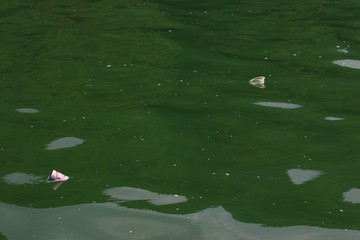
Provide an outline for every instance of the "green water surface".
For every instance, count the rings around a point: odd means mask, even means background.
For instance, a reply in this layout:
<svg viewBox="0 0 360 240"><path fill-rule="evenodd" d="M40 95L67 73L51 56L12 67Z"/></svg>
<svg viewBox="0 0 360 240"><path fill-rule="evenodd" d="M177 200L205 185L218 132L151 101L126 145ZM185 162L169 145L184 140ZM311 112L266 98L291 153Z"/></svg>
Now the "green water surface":
<svg viewBox="0 0 360 240"><path fill-rule="evenodd" d="M0 239L61 239L296 239L360 239L360 176L357 168L360 163L359 111L360 65L360 3L354 0L338 1L323 0L319 1L260 0L248 1L180 1L176 0L150 1L11 1L0 4L0 133ZM53 168L71 177L55 191L45 179ZM254 87L247 82L255 76L265 76L265 89ZM65 141L64 146L51 147L53 142L67 137L80 141L78 146Z"/></svg>

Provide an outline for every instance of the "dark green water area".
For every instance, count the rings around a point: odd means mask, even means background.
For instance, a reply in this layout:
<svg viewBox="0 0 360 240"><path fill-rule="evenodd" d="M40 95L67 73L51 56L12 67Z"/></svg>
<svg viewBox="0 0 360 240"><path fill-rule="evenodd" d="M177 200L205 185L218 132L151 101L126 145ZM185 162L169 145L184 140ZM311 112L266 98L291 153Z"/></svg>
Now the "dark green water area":
<svg viewBox="0 0 360 240"><path fill-rule="evenodd" d="M360 38L360 2L355 0L251 1L174 0L144 1L127 0L33 1L17 0L0 3L0 239L192 239L215 240L356 239L360 239ZM47 182L47 177L53 169L69 176L69 180L59 185ZM266 78L263 86L249 84L249 80L260 75Z"/></svg>

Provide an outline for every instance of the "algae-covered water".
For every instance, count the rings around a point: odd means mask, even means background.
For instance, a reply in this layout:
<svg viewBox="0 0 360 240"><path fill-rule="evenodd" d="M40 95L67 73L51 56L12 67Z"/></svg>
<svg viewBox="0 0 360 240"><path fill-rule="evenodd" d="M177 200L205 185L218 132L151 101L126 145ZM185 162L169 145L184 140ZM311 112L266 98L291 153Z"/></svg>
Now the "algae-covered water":
<svg viewBox="0 0 360 240"><path fill-rule="evenodd" d="M360 78L359 3L353 0L337 1L209 1L141 1L126 0L122 1L13 1L0 4L0 81L1 85L0 128L0 239L233 239L360 239L360 176L357 169L360 162L359 135ZM45 182L53 168L69 176L69 180L59 185ZM265 88L248 84L249 79L265 76Z"/></svg>

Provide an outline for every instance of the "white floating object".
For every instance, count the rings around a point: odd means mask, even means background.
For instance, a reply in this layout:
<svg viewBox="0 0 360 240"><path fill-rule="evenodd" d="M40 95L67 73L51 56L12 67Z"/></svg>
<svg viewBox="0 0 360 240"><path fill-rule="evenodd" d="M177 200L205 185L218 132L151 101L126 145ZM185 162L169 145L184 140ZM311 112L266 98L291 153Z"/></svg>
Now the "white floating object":
<svg viewBox="0 0 360 240"><path fill-rule="evenodd" d="M301 106L301 105L289 103L275 102L258 102L254 103L254 104L267 107L271 107L287 109L293 109L300 108Z"/></svg>
<svg viewBox="0 0 360 240"><path fill-rule="evenodd" d="M360 69L360 61L358 60L346 59L342 59L344 60L337 60L333 61L334 64L344 67L352 68L356 69Z"/></svg>
<svg viewBox="0 0 360 240"><path fill-rule="evenodd" d="M53 170L48 177L47 181L50 182L64 182L68 180L69 178L69 177L55 170Z"/></svg>
<svg viewBox="0 0 360 240"><path fill-rule="evenodd" d="M337 121L344 120L344 118L338 117L327 116L326 118L325 116L325 120L332 121Z"/></svg>
<svg viewBox="0 0 360 240"><path fill-rule="evenodd" d="M17 110L15 111L22 113L26 113L31 114L40 112L39 111L39 110L31 108L19 108L14 110Z"/></svg>
<svg viewBox="0 0 360 240"><path fill-rule="evenodd" d="M360 203L360 189L354 188L353 188L348 191L344 193L343 194L344 201L356 204Z"/></svg>
<svg viewBox="0 0 360 240"><path fill-rule="evenodd" d="M58 149L67 148L73 147L81 144L85 141L83 140L78 138L72 137L64 137L53 141L48 144L47 145L45 149L48 150L54 150Z"/></svg>
<svg viewBox="0 0 360 240"><path fill-rule="evenodd" d="M287 171L287 173L290 178L291 182L295 184L296 185L300 185L304 183L314 179L321 175L322 173L321 171L313 170L294 169L291 169Z"/></svg>
<svg viewBox="0 0 360 240"><path fill-rule="evenodd" d="M254 86L260 88L265 88L265 77L263 76L258 76L260 77L256 77L250 80L249 83Z"/></svg>

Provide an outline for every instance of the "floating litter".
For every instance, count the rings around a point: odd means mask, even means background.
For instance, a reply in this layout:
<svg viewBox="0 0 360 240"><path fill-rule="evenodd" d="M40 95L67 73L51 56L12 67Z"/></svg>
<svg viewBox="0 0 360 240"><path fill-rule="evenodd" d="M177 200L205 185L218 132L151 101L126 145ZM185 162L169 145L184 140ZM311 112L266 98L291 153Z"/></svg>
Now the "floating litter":
<svg viewBox="0 0 360 240"><path fill-rule="evenodd" d="M54 169L48 177L47 181L50 182L64 182L68 180L69 178L69 177L55 170Z"/></svg>
<svg viewBox="0 0 360 240"><path fill-rule="evenodd" d="M261 88L265 88L265 77L263 76L258 76L260 77L256 77L250 80L249 83L255 87Z"/></svg>

